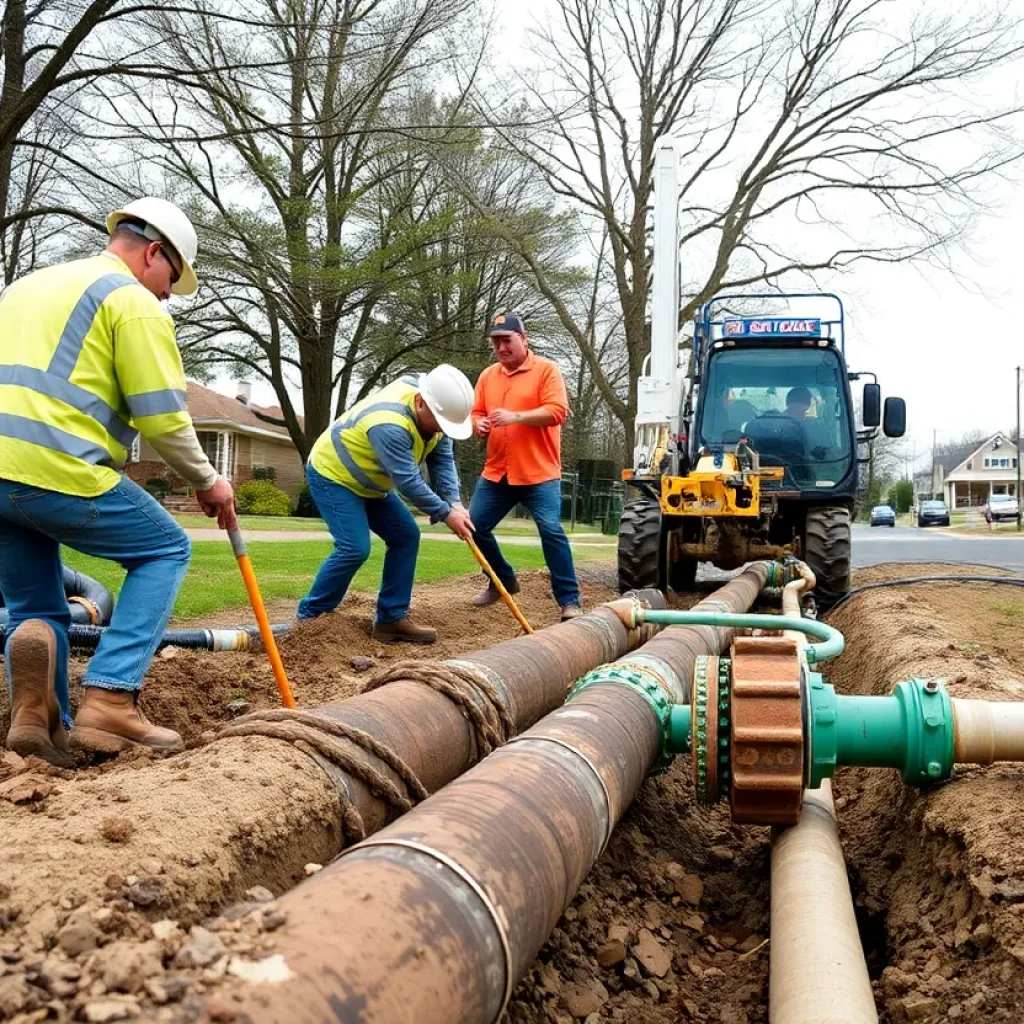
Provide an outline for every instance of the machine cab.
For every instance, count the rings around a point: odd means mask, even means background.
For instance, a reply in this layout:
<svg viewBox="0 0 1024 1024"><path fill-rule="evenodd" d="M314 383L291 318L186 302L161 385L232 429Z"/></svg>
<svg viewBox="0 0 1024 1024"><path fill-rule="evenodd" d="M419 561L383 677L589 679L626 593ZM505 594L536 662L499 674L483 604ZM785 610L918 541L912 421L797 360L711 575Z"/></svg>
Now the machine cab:
<svg viewBox="0 0 1024 1024"><path fill-rule="evenodd" d="M762 468L780 467L785 471L775 486L786 490L844 492L854 485L856 461L856 431L846 367L843 356L843 315L841 301L835 296L784 296L835 303L834 317L781 315L749 317L727 313L731 302L742 309L743 297L722 296L705 305L695 333L695 359L700 359L699 399L690 433L694 463L703 455L734 452L745 446L757 455ZM767 297L758 296L762 309Z"/></svg>

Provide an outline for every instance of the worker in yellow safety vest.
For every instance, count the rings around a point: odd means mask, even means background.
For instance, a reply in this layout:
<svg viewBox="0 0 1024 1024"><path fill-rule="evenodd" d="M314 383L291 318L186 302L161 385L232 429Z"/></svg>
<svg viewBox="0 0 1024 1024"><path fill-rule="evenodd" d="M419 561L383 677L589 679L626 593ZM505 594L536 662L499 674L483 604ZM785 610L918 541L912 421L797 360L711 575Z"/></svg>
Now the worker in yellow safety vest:
<svg viewBox="0 0 1024 1024"><path fill-rule="evenodd" d="M437 522L442 521L460 538L470 538L473 525L461 501L451 439L466 439L473 433L470 418L474 394L469 380L456 368L443 363L428 373L402 377L356 403L322 434L313 448L307 465L307 478L312 496L335 541L335 549L321 567L308 594L299 604L297 618L306 620L328 612L340 605L353 577L370 555L370 530L385 540L386 548L373 637L382 642L433 643L436 630L415 624L408 618L421 530L402 498ZM427 465L432 487L422 477L421 466Z"/></svg>
<svg viewBox="0 0 1024 1024"><path fill-rule="evenodd" d="M172 320L161 302L196 290L197 233L182 210L161 198L145 197L108 215L109 244L100 255L48 267L14 282L0 294L0 588L10 613L4 654L12 713L6 747L66 767L74 766L71 748L112 753L136 746L171 752L184 746L177 732L149 724L138 704L143 679L167 623L191 555L186 533L155 499L121 473L139 431L174 472L194 488L203 510L227 530L236 524L232 486L216 473L199 443L185 404L186 384ZM85 673L73 732L68 682L70 616L62 583L61 544L86 554L118 562L128 571L110 622Z"/></svg>

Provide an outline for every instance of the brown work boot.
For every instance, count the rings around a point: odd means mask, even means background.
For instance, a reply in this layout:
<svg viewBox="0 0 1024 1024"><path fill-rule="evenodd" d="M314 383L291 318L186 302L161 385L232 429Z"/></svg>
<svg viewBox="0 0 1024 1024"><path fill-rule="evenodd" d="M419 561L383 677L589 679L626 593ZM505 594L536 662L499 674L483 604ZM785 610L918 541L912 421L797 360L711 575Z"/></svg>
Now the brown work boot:
<svg viewBox="0 0 1024 1024"><path fill-rule="evenodd" d="M401 642L423 644L430 644L436 641L436 631L432 628L415 625L408 617L390 623L375 625L372 634L374 640L384 643L392 643Z"/></svg>
<svg viewBox="0 0 1024 1024"><path fill-rule="evenodd" d="M584 613L582 607L577 603L566 605L561 607L561 621L564 622L582 616Z"/></svg>
<svg viewBox="0 0 1024 1024"><path fill-rule="evenodd" d="M500 593L493 583L489 583L486 588L472 599L472 604L477 607L487 607L503 599ZM507 592L511 595L517 594L521 591L517 580L513 580L512 585L506 585Z"/></svg>
<svg viewBox="0 0 1024 1024"><path fill-rule="evenodd" d="M176 731L152 725L138 706L138 691L110 690L94 686L84 686L71 737L71 745L76 748L105 753L116 753L138 746L147 747L157 752L170 753L182 750L185 746L181 737Z"/></svg>
<svg viewBox="0 0 1024 1024"><path fill-rule="evenodd" d="M67 735L63 727L58 703L54 691L57 650L56 634L48 622L28 619L15 630L8 649L9 671L12 682L11 721L5 743L7 748L23 756L37 756L58 767L70 768L76 765L68 750Z"/></svg>

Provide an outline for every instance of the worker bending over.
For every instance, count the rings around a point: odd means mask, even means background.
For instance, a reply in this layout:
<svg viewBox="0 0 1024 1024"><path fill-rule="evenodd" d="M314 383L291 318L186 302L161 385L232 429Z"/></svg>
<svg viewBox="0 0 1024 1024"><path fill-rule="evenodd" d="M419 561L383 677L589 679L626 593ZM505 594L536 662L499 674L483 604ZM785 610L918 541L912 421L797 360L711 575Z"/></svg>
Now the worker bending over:
<svg viewBox="0 0 1024 1024"><path fill-rule="evenodd" d="M204 511L226 529L236 525L232 486L215 472L199 443L185 404L186 384L173 323L160 301L196 291L197 234L183 211L165 200L149 197L132 202L106 219L111 240L102 254L45 268L11 284L0 297L0 586L11 616L4 655L12 709L7 748L72 767L69 746L112 753L137 745L170 752L184 746L177 732L149 724L138 704L143 679L166 626L191 555L186 533L154 498L120 473L139 431L175 473L193 487ZM128 571L110 622L85 673L73 733L68 688L68 614L59 545L118 562Z"/></svg>
<svg viewBox="0 0 1024 1024"><path fill-rule="evenodd" d="M475 432L487 440L487 458L470 503L470 514L474 521L478 547L510 594L520 591L514 570L502 554L492 530L521 502L534 518L551 578L552 590L563 620L581 615L580 595L570 546L561 523L561 472L560 437L568 406L564 380L556 364L531 352L522 318L509 314L495 317L490 336L497 362L486 368L478 378L472 414ZM472 602L483 607L500 599L497 588L491 582Z"/></svg>
<svg viewBox="0 0 1024 1024"><path fill-rule="evenodd" d="M382 642L434 643L435 630L416 625L408 618L421 531L402 497L430 517L431 522L443 521L459 538L471 538L472 522L461 502L451 439L464 440L471 435L472 386L463 373L444 363L425 375L405 376L361 400L341 416L315 443L307 465L307 478L313 498L334 539L335 549L321 567L307 596L299 603L297 618L308 619L334 610L341 603L356 572L369 557L371 530L385 542L386 548L373 637ZM420 467L426 463L433 489L423 480Z"/></svg>

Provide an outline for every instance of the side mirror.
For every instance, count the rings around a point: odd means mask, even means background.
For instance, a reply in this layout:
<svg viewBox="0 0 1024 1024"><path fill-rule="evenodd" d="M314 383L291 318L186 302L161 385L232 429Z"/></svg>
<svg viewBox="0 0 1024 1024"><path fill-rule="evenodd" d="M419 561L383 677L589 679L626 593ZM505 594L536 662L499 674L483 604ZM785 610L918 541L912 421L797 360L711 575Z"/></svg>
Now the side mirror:
<svg viewBox="0 0 1024 1024"><path fill-rule="evenodd" d="M883 428L884 436L897 438L904 436L906 429L906 405L904 399L897 397L888 397L885 401Z"/></svg>
<svg viewBox="0 0 1024 1024"><path fill-rule="evenodd" d="M863 388L862 403L863 422L864 426L874 428L880 426L882 410L881 387L876 383L866 383Z"/></svg>

